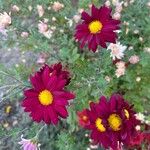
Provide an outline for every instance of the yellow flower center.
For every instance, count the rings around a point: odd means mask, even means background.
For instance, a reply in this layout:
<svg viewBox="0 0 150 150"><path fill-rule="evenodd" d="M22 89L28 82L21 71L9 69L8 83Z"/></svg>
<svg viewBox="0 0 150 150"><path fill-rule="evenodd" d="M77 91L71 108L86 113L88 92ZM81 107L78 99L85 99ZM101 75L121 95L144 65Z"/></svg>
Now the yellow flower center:
<svg viewBox="0 0 150 150"><path fill-rule="evenodd" d="M53 96L51 92L47 90L42 90L44 91L40 92L38 97L41 104L46 106L52 104L53 100Z"/></svg>
<svg viewBox="0 0 150 150"><path fill-rule="evenodd" d="M115 114L111 114L108 119L109 126L113 129L111 130L118 131L120 130L120 127L122 123L122 121L119 115Z"/></svg>
<svg viewBox="0 0 150 150"><path fill-rule="evenodd" d="M103 26L101 22L97 20L96 21L92 21L89 25L88 27L90 31L92 34L96 34L96 33L100 32Z"/></svg>
<svg viewBox="0 0 150 150"><path fill-rule="evenodd" d="M124 109L124 112L127 119L129 119L130 116L128 110Z"/></svg>
<svg viewBox="0 0 150 150"><path fill-rule="evenodd" d="M102 119L101 118L97 118L95 122L95 124L97 128L100 132L105 132L106 130L107 129L103 126L102 121Z"/></svg>

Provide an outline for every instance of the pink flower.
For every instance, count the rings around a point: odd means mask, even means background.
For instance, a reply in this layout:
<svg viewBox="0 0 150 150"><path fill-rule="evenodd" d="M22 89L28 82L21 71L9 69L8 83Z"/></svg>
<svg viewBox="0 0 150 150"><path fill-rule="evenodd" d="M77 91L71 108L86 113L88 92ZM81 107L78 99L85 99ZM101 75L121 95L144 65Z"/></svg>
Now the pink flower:
<svg viewBox="0 0 150 150"><path fill-rule="evenodd" d="M38 28L40 33L45 33L48 29L48 25L45 23L41 21L38 23Z"/></svg>
<svg viewBox="0 0 150 150"><path fill-rule="evenodd" d="M21 37L26 38L30 35L29 34L28 32L22 32L21 35Z"/></svg>
<svg viewBox="0 0 150 150"><path fill-rule="evenodd" d="M105 3L106 8L107 7L110 7L111 4L109 0L107 0Z"/></svg>
<svg viewBox="0 0 150 150"><path fill-rule="evenodd" d="M125 74L125 69L116 69L115 75L118 77L116 78L118 78L123 75Z"/></svg>
<svg viewBox="0 0 150 150"><path fill-rule="evenodd" d="M125 69L125 62L121 61L117 62L116 65L117 69Z"/></svg>
<svg viewBox="0 0 150 150"><path fill-rule="evenodd" d="M12 11L15 12L19 12L20 10L20 9L17 5L13 5L12 7Z"/></svg>
<svg viewBox="0 0 150 150"><path fill-rule="evenodd" d="M44 15L44 9L42 5L37 5L37 10L40 18L41 17Z"/></svg>
<svg viewBox="0 0 150 150"><path fill-rule="evenodd" d="M60 10L64 7L64 4L61 4L61 3L57 1L58 2L54 2L52 8L55 12L59 11Z"/></svg>
<svg viewBox="0 0 150 150"><path fill-rule="evenodd" d="M74 14L73 19L75 22L76 23L78 23L80 21L81 17L80 15L75 15Z"/></svg>
<svg viewBox="0 0 150 150"><path fill-rule="evenodd" d="M11 19L10 14L9 16L6 12L2 13L4 14L0 13L0 28L5 28L9 25L11 24Z"/></svg>
<svg viewBox="0 0 150 150"><path fill-rule="evenodd" d="M81 8L79 10L78 8L78 13L83 14L81 13L85 10L82 8Z"/></svg>
<svg viewBox="0 0 150 150"><path fill-rule="evenodd" d="M122 15L118 12L117 12L113 14L113 19L120 20L121 16Z"/></svg>
<svg viewBox="0 0 150 150"><path fill-rule="evenodd" d="M105 80L108 82L112 81L111 80L111 77L107 76L105 76Z"/></svg>
<svg viewBox="0 0 150 150"><path fill-rule="evenodd" d="M134 55L129 58L129 62L132 64L134 64L138 63L140 59L139 60L139 56L135 55Z"/></svg>
<svg viewBox="0 0 150 150"><path fill-rule="evenodd" d="M38 60L37 58L37 64L42 65L45 63L47 58L49 57L48 54L44 53L41 53L39 56Z"/></svg>
<svg viewBox="0 0 150 150"><path fill-rule="evenodd" d="M40 145L36 143L38 142L35 141L30 139L25 139L24 140L23 135L21 135L21 141L19 142L18 143L23 146L20 147L24 150L40 150L40 146L39 148Z"/></svg>
<svg viewBox="0 0 150 150"><path fill-rule="evenodd" d="M121 12L123 8L122 7L122 3L118 3L116 6L115 11L116 12L120 13Z"/></svg>
<svg viewBox="0 0 150 150"><path fill-rule="evenodd" d="M117 44L112 43L109 45L107 49L109 50L110 48L111 52L110 58L111 56L113 59L114 61L117 57L117 59L122 59L124 56L124 51L125 51L127 47L120 44L120 42L115 43Z"/></svg>
<svg viewBox="0 0 150 150"><path fill-rule="evenodd" d="M117 77L118 78L123 75L125 74L125 68L126 70L125 63L126 62L120 61L116 63L116 67L117 67L115 74Z"/></svg>

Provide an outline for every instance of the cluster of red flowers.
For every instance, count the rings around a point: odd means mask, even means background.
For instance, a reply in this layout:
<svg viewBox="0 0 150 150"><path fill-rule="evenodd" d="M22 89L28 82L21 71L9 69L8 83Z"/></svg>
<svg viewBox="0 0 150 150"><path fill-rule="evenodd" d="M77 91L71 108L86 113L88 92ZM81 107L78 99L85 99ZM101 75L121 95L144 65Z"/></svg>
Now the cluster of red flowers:
<svg viewBox="0 0 150 150"><path fill-rule="evenodd" d="M142 146L144 146L145 149L148 150L150 149L150 134L149 129L150 131L150 126L144 123L142 126L144 127L144 131L138 131L136 136L131 139L128 145L125 146L130 149L135 149L142 150Z"/></svg>
<svg viewBox="0 0 150 150"><path fill-rule="evenodd" d="M124 100L122 96L118 94L113 94L108 102L107 100L104 96L100 97L99 103L90 102L90 109L86 109L79 113L78 112L79 121L80 125L87 129L92 131L91 134L91 138L105 148L111 148L114 150L121 146L122 143L128 145L133 137L137 136L137 131L135 127L141 123L137 120L135 116L135 112L132 110L133 105L131 106Z"/></svg>
<svg viewBox="0 0 150 150"><path fill-rule="evenodd" d="M70 81L69 72L67 71L62 70L62 66L61 63L59 63L52 66L45 65L43 68L41 68L39 72L37 72L32 76L30 78L31 83L33 87L24 91L25 98L24 99L22 105L22 106L26 108L24 109L26 112L30 112L30 115L34 121L39 122L43 120L45 123L50 124L50 123L57 124L60 117L65 118L69 115L68 114L66 107L68 104L68 100L74 99L75 95L72 93L64 89L66 85L68 85Z"/></svg>
<svg viewBox="0 0 150 150"><path fill-rule="evenodd" d="M82 12L82 18L83 22L81 24L77 25L76 29L75 38L79 41L81 45L79 46L82 48L87 44L88 44L88 48L94 52L95 52L99 44L101 47L106 48L106 42L116 43L117 34L116 34L115 30L121 29L120 28L119 26L120 22L121 21L112 19L111 12L112 11L111 8L104 6L97 8L93 5L92 4L91 13L91 17L88 13L84 12L86 11Z"/></svg>

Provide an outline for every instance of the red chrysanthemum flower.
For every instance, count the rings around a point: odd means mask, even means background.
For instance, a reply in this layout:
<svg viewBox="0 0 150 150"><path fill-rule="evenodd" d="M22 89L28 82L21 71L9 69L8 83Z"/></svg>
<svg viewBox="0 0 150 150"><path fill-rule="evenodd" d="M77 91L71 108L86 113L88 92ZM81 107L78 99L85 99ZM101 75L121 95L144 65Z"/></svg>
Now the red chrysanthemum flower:
<svg viewBox="0 0 150 150"><path fill-rule="evenodd" d="M64 70L62 70L62 64L60 63L56 63L58 64L55 64L49 67L49 66L45 64L45 67L41 68L40 71L42 72L45 68L46 67L49 73L57 74L55 75L60 79L65 79L66 80L66 84L67 86L70 82L70 73L68 71Z"/></svg>
<svg viewBox="0 0 150 150"><path fill-rule="evenodd" d="M30 77L30 80L33 87L32 89L28 89L24 91L25 98L24 99L22 105L22 106L26 108L24 109L26 112L30 112L30 115L34 121L39 122L43 120L45 123L50 124L50 123L57 124L60 117L65 118L69 115L68 114L66 107L68 104L68 100L74 99L75 98L74 94L64 89L65 86L68 81L68 73L62 70L62 68L61 64L58 64L51 67L47 65L40 69L40 71L35 73L34 75Z"/></svg>
<svg viewBox="0 0 150 150"><path fill-rule="evenodd" d="M140 146L142 143L144 139L144 135L143 132L138 132L136 136L130 139L129 143L129 147Z"/></svg>
<svg viewBox="0 0 150 150"><path fill-rule="evenodd" d="M116 150L118 146L122 143L125 144L129 143L130 140L134 135L135 137L137 132L135 128L139 123L139 122L135 117L135 113L132 109L133 106L129 106L129 104L125 101L124 100L121 95L117 94L115 94L111 96L110 101L107 101L107 100L103 95L100 99L99 103L93 103L93 101L90 105L90 110L87 110L87 114L89 118L90 123L86 128L90 130L92 130L91 137L92 139L101 145L106 148L111 148L115 150Z"/></svg>
<svg viewBox="0 0 150 150"><path fill-rule="evenodd" d="M75 39L77 39L80 43L81 44L80 47L82 48L87 44L88 44L88 48L95 52L98 46L99 45L100 45L104 48L106 48L106 42L116 43L117 34L114 31L119 29L120 27L119 26L120 22L121 21L112 19L111 13L112 9L105 6L100 7L99 9L92 5L91 16L87 13L86 12L82 12L82 18L83 22L76 27Z"/></svg>
<svg viewBox="0 0 150 150"><path fill-rule="evenodd" d="M78 118L78 122L80 126L84 127L88 125L89 125L89 119L87 115L87 112L88 111L84 110L80 112L78 110L77 114Z"/></svg>

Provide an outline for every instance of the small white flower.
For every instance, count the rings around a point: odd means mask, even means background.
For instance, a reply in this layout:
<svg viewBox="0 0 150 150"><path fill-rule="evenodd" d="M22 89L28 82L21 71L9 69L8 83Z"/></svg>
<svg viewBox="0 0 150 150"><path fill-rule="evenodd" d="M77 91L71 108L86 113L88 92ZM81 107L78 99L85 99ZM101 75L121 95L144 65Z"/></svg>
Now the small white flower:
<svg viewBox="0 0 150 150"><path fill-rule="evenodd" d="M44 36L49 39L52 37L53 31L49 29L49 30L43 33Z"/></svg>
<svg viewBox="0 0 150 150"><path fill-rule="evenodd" d="M120 42L119 42L115 44L111 43L108 47L107 49L109 50L110 49L111 50L111 54L110 57L112 57L114 61L117 57L117 59L120 59L124 57L124 51L125 51L127 47L120 44Z"/></svg>
<svg viewBox="0 0 150 150"><path fill-rule="evenodd" d="M135 128L138 132L141 128L138 124Z"/></svg>
<svg viewBox="0 0 150 150"><path fill-rule="evenodd" d="M20 9L17 5L13 5L12 7L12 11L15 12L19 12L20 10Z"/></svg>
<svg viewBox="0 0 150 150"><path fill-rule="evenodd" d="M145 52L150 53L150 47L145 47L144 50Z"/></svg>
<svg viewBox="0 0 150 150"><path fill-rule="evenodd" d="M42 17L43 16L45 11L44 10L43 6L41 5L37 5L37 9L39 17Z"/></svg>
<svg viewBox="0 0 150 150"><path fill-rule="evenodd" d="M142 113L138 112L140 113L135 114L136 119L140 120L141 122L145 122L145 117Z"/></svg>
<svg viewBox="0 0 150 150"><path fill-rule="evenodd" d="M105 3L106 8L107 7L110 7L111 4L109 0L107 0Z"/></svg>
<svg viewBox="0 0 150 150"><path fill-rule="evenodd" d="M140 76L139 78L138 76L136 79L137 82L140 82L141 80Z"/></svg>
<svg viewBox="0 0 150 150"><path fill-rule="evenodd" d="M112 81L111 80L111 77L107 76L105 76L105 80L108 82Z"/></svg>
<svg viewBox="0 0 150 150"><path fill-rule="evenodd" d="M80 21L81 17L80 15L75 15L74 14L73 19L75 22L76 23L78 23Z"/></svg>

